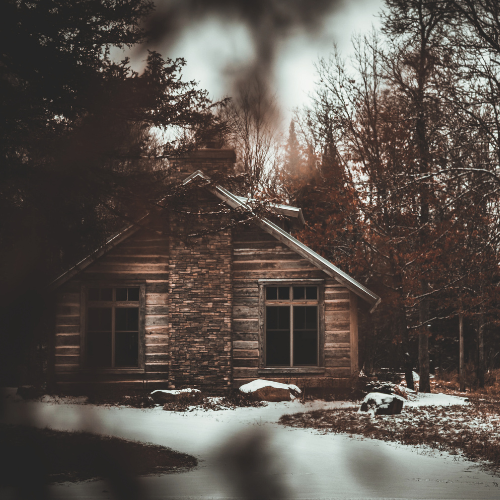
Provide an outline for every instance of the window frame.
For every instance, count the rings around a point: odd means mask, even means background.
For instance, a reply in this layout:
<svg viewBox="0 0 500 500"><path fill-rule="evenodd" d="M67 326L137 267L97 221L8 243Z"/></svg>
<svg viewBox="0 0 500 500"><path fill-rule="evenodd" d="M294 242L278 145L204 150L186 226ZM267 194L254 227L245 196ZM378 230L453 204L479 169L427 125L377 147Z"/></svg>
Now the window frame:
<svg viewBox="0 0 500 500"><path fill-rule="evenodd" d="M262 279L258 281L259 287L259 374L286 373L322 373L325 371L324 352L324 334L325 330L324 313L324 279ZM311 305L316 305L318 312L318 340L317 365L305 365L293 366L293 309L292 305L304 306ZM266 306L273 304L290 306L291 323L290 326L291 345L290 352L290 366L285 366L267 365L266 356ZM267 301L266 296L266 291L267 287L279 287L282 286L288 287L299 286L316 286L318 290L317 300L293 300L293 295L291 295L288 300L273 300ZM293 294L293 288L291 288L289 294Z"/></svg>
<svg viewBox="0 0 500 500"><path fill-rule="evenodd" d="M86 371L97 373L99 372L114 373L144 373L145 369L145 342L146 288L144 283L127 282L122 283L116 282L90 282L86 283L81 286L81 302L80 341L80 369ZM114 308L117 302L121 303L119 307L131 307L131 303L137 304L137 301L116 301L116 288L139 288L138 315L138 367L94 367L88 366L86 357L87 337L87 329L88 309L91 302L88 297L90 288L111 288L113 291L112 301L102 301L103 305L108 304ZM115 320L113 317L112 344L112 364L114 363L115 355L115 333L114 326Z"/></svg>

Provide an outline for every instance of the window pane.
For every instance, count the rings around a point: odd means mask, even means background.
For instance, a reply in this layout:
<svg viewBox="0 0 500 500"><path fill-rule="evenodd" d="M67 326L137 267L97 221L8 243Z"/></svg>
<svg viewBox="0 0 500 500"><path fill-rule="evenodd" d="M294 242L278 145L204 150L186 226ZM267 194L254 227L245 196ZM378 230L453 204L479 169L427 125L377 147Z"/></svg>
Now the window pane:
<svg viewBox="0 0 500 500"><path fill-rule="evenodd" d="M115 335L115 367L138 367L138 332L117 332Z"/></svg>
<svg viewBox="0 0 500 500"><path fill-rule="evenodd" d="M278 290L278 296L279 300L289 300L289 287L279 287Z"/></svg>
<svg viewBox="0 0 500 500"><path fill-rule="evenodd" d="M304 308L306 309L305 313L305 328L308 330L316 330L317 328L317 307L315 306L308 306Z"/></svg>
<svg viewBox="0 0 500 500"><path fill-rule="evenodd" d="M296 300L300 300L305 298L304 293L304 287L293 287L293 299Z"/></svg>
<svg viewBox="0 0 500 500"><path fill-rule="evenodd" d="M277 298L277 287L267 287L266 290L266 299L269 300L276 300Z"/></svg>
<svg viewBox="0 0 500 500"><path fill-rule="evenodd" d="M270 306L266 307L266 325L267 329L271 329L275 330L279 328L278 323L278 307L268 307Z"/></svg>
<svg viewBox="0 0 500 500"><path fill-rule="evenodd" d="M127 299L127 288L117 288L116 291L116 300L119 301L126 301Z"/></svg>
<svg viewBox="0 0 500 500"><path fill-rule="evenodd" d="M138 331L138 308L118 308L118 306L115 310L115 331Z"/></svg>
<svg viewBox="0 0 500 500"><path fill-rule="evenodd" d="M273 365L290 366L290 334L289 330L279 330L275 331L267 331L266 336L266 365Z"/></svg>
<svg viewBox="0 0 500 500"><path fill-rule="evenodd" d="M91 367L111 367L112 357L111 359L112 341L111 332L88 332L87 337L87 365Z"/></svg>
<svg viewBox="0 0 500 500"><path fill-rule="evenodd" d="M305 329L306 319L306 307L302 306L298 307L299 306L295 306L293 312L293 322L294 330L299 329Z"/></svg>
<svg viewBox="0 0 500 500"><path fill-rule="evenodd" d="M88 309L88 331L111 331L112 325L111 319L112 317L112 308L101 308L93 307Z"/></svg>
<svg viewBox="0 0 500 500"><path fill-rule="evenodd" d="M299 329L317 329L317 306L295 306L293 314L294 318L293 324L294 326L294 330Z"/></svg>
<svg viewBox="0 0 500 500"><path fill-rule="evenodd" d="M306 287L306 299L311 300L317 300L317 287Z"/></svg>
<svg viewBox="0 0 500 500"><path fill-rule="evenodd" d="M303 330L299 331L294 331L294 349L293 358L294 366L307 365L317 365L317 330Z"/></svg>
<svg viewBox="0 0 500 500"><path fill-rule="evenodd" d="M285 329L289 331L290 327L290 308L287 306L267 306L266 309L266 328L273 330L285 330Z"/></svg>
<svg viewBox="0 0 500 500"><path fill-rule="evenodd" d="M135 288L128 288L128 300L131 301L139 301L139 288L137 287L133 287Z"/></svg>
<svg viewBox="0 0 500 500"><path fill-rule="evenodd" d="M100 300L105 301L111 301L113 300L112 295L113 289L111 288L101 288L100 291Z"/></svg>
<svg viewBox="0 0 500 500"><path fill-rule="evenodd" d="M100 297L100 289L98 288L90 288L88 293L88 297L89 301L98 301Z"/></svg>

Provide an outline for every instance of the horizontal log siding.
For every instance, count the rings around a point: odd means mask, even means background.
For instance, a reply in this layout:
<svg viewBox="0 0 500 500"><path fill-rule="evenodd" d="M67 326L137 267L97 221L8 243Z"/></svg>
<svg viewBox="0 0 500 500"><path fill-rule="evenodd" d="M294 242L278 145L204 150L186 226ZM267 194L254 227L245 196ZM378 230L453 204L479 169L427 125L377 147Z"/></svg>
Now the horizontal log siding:
<svg viewBox="0 0 500 500"><path fill-rule="evenodd" d="M56 295L56 327L54 347L55 371L56 375L61 372L73 372L79 369L80 363L80 288L80 282L76 280L65 284Z"/></svg>
<svg viewBox="0 0 500 500"><path fill-rule="evenodd" d="M285 383L295 383L301 387L319 387L332 388L344 386L349 382L350 372L350 298L348 290L305 259L291 250L272 236L256 227L243 226L233 230L233 386L237 387L256 378L263 378ZM317 374L305 373L275 374L259 373L259 279L319 279L325 279L324 297L325 332L324 359L324 369Z"/></svg>
<svg viewBox="0 0 500 500"><path fill-rule="evenodd" d="M325 324L325 344L324 349L325 369L326 367L325 375L332 378L342 378L349 379L350 375L350 366L351 362L350 353L350 297L349 290L339 284L336 280L330 278L325 281L324 296Z"/></svg>
<svg viewBox="0 0 500 500"><path fill-rule="evenodd" d="M141 229L90 266L75 279L65 284L57 295L56 310L55 369L57 383L70 384L76 382L108 382L128 384L146 381L150 384L161 383L164 387L168 378L169 365L168 290L169 239L167 235L145 229ZM81 284L99 283L103 285L108 284L115 286L121 283L130 283L146 284L145 309L145 366L144 373L127 373L126 369L117 373L93 372L80 372L80 313L84 314L80 307ZM164 232L166 221L159 219L153 223L158 231Z"/></svg>

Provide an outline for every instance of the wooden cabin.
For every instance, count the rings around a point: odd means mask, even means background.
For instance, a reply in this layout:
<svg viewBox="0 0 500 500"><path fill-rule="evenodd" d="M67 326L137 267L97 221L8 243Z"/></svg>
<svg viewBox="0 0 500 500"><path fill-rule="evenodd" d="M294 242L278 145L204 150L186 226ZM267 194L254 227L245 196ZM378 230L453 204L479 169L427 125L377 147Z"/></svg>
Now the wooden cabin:
<svg viewBox="0 0 500 500"><path fill-rule="evenodd" d="M209 181L211 175L217 176L234 168L235 156L232 150L198 150L171 163L172 174L189 192L174 210L159 210L111 238L106 245L55 280L51 287L56 293L56 323L54 335L53 368L56 384L68 387L78 384L103 383L161 388L194 387L222 392L258 378L296 384L300 387L339 387L348 385L351 377L358 373L358 300L366 301L372 310L378 305L379 297L290 235L285 228L303 223L302 211L298 208L281 205L270 205L270 217L257 216L249 201L235 195L223 187Z"/></svg>

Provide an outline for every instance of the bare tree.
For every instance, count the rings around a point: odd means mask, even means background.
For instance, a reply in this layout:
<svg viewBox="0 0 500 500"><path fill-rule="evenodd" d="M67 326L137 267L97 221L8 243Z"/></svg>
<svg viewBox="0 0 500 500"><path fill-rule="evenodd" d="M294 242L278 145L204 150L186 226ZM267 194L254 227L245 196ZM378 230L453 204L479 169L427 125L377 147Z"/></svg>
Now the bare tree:
<svg viewBox="0 0 500 500"><path fill-rule="evenodd" d="M279 161L281 136L280 131L280 118L277 101L274 95L270 94L268 87L257 79L242 83L237 88L237 94L223 111L222 116L227 120L229 132L225 141L236 150L238 167L245 180L242 194L252 197L269 189L273 190L276 184L276 177Z"/></svg>

